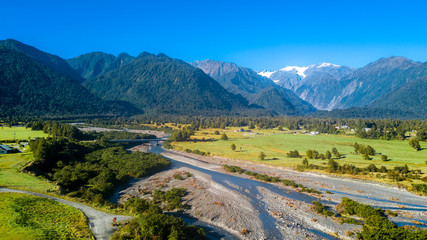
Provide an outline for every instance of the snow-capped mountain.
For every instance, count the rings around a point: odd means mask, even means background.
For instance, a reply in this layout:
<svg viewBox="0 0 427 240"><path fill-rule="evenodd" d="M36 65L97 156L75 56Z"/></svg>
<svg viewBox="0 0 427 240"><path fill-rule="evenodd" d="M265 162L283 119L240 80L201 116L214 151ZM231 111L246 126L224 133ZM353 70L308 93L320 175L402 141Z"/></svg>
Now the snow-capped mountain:
<svg viewBox="0 0 427 240"><path fill-rule="evenodd" d="M313 65L300 67L298 66L288 66L275 71L263 71L257 73L263 76L268 77L273 80L277 84L293 91L301 98L309 102L319 109L327 109L334 95L330 94L333 89L329 89L331 85L335 85L338 81L340 79L346 75L354 71L354 69L350 67L337 65L330 63L321 63Z"/></svg>

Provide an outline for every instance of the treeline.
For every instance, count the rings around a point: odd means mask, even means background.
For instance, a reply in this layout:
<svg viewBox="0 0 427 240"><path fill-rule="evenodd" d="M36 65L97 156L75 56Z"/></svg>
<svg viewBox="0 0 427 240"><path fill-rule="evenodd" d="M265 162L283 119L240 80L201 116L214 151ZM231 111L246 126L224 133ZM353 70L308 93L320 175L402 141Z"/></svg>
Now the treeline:
<svg viewBox="0 0 427 240"><path fill-rule="evenodd" d="M327 166L322 166L310 164L306 158L304 158L301 165L297 165L297 170L302 171L306 169L315 169L324 170L333 173L345 174L356 175L372 173L376 173L376 178L388 178L397 182L408 180L420 180L427 181L427 179L421 178L422 170L410 170L406 164L402 166L396 166L392 169L388 169L388 168L382 165L379 169L375 164L371 164L364 168L357 167L351 164L345 164L341 165L336 161L332 159L329 160ZM427 189L426 184L419 184L419 186L413 186L412 190L424 193L427 196Z"/></svg>
<svg viewBox="0 0 427 240"><path fill-rule="evenodd" d="M270 176L266 174L262 174L242 169L241 167L232 165L226 165L223 165L223 169L229 172L236 172L240 174L244 174L253 177L258 180L262 181L275 183L277 182L281 182L285 186L289 186L298 189L300 192L315 193L319 194L320 192L315 189L306 187L301 184L296 184L293 180L283 179L276 177Z"/></svg>
<svg viewBox="0 0 427 240"><path fill-rule="evenodd" d="M129 132L125 131L111 131L97 132L93 131L87 132L83 132L74 126L67 124L54 121L47 121L43 122L39 121L29 122L26 125L27 128L31 128L33 130L41 130L55 138L65 138L79 140L98 140L127 139L154 139L157 137L155 135Z"/></svg>
<svg viewBox="0 0 427 240"><path fill-rule="evenodd" d="M48 139L40 138L29 142L35 158L31 165L24 169L33 172L55 182L64 189L64 191L73 197L80 197L87 200L101 203L105 200L118 184L125 182L131 177L139 177L146 176L166 168L170 165L170 161L156 154L139 152L129 153L121 146L103 143L83 143L65 138L50 138Z"/></svg>
<svg viewBox="0 0 427 240"><path fill-rule="evenodd" d="M359 203L348 198L344 197L341 202L341 203L336 206L338 213L342 215L357 216L363 219L364 223L361 232L357 233L357 239L370 240L378 239L397 240L422 239L427 239L427 231L419 229L411 230L403 227L399 227L387 219L384 210L380 209L376 209L371 206Z"/></svg>
<svg viewBox="0 0 427 240"><path fill-rule="evenodd" d="M92 131L88 132L85 132L83 136L84 136L84 140L97 140L95 139L104 140L123 140L128 139L132 140L141 139L155 139L156 137L157 136L151 134L137 133L125 131L109 131L99 132Z"/></svg>
<svg viewBox="0 0 427 240"><path fill-rule="evenodd" d="M89 120L88 123L102 126L121 125L132 125L139 126L142 124L151 124L155 123L161 125L168 123L172 123L176 126L183 125L191 125L193 130L198 130L204 128L247 127L251 129L257 128L260 129L286 128L292 130L304 129L308 131L317 131L320 133L337 134L341 134L353 129L359 137L370 139L381 139L385 140L398 139L405 139L405 132L412 131L416 131L416 134L420 141L425 141L427 137L427 121L423 120L395 120L389 119L385 120L371 119L350 119L328 118L294 117L229 117L231 116L215 117L163 116L159 116L155 118L148 116L138 116L140 117Z"/></svg>

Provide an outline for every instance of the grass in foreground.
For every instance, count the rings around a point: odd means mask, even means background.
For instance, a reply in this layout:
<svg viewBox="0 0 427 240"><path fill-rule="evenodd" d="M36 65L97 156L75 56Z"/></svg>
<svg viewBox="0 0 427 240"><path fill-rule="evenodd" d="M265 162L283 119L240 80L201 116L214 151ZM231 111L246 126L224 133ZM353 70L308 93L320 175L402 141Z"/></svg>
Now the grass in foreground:
<svg viewBox="0 0 427 240"><path fill-rule="evenodd" d="M32 154L30 153L18 153L14 154L4 154L0 155L0 186L5 187L24 190L45 193L55 188L55 185L44 179L27 173L20 172L20 169L30 161Z"/></svg>
<svg viewBox="0 0 427 240"><path fill-rule="evenodd" d="M412 169L420 169L426 177L427 165L425 162L427 158L427 146L425 142L421 142L422 151L415 151L409 146L408 141L391 140L393 141L361 139L352 136L332 135L310 135L299 133L295 135L276 130L251 130L259 135L243 132L233 132L238 128L230 128L225 130L219 129L203 129L197 132L193 139L215 139L215 141L199 142L174 142L173 145L177 150L183 150L188 149L209 152L214 155L234 159L239 159L288 167L295 167L302 162L301 158L289 158L286 154L293 150L298 150L300 154L304 156L307 150L314 149L320 153L324 153L334 147L345 157L337 160L340 164L350 164L364 168L370 164L374 164L378 167L385 166L388 168L392 168L406 164ZM364 160L361 155L351 154L354 150L353 145L355 141L360 144L371 145L377 152L388 156L389 161L382 161L380 155L372 157L372 160ZM309 162L316 165L327 165L327 160L315 159L309 159ZM215 130L227 134L229 140L219 140L222 135L214 135ZM264 161L260 161L258 157L261 151L267 155ZM374 177L362 175L357 177L369 179ZM236 151L231 149L231 144L236 145ZM389 181L386 179L382 179L378 181Z"/></svg>
<svg viewBox="0 0 427 240"><path fill-rule="evenodd" d="M42 137L46 137L49 135L47 134L46 134L42 131L32 131L31 129L23 127L8 127L2 126L4 127L0 127L0 141L7 140L27 140L30 138Z"/></svg>
<svg viewBox="0 0 427 240"><path fill-rule="evenodd" d="M2 239L93 239L92 235L88 226L86 218L80 211L71 207L52 200L24 194L16 193L0 193L0 235Z"/></svg>

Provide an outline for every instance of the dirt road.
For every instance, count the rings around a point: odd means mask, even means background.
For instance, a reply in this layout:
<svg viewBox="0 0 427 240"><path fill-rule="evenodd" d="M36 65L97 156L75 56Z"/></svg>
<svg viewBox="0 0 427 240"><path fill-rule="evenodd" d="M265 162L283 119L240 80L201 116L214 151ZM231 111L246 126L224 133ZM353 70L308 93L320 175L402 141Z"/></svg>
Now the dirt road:
<svg viewBox="0 0 427 240"><path fill-rule="evenodd" d="M97 210L82 204L62 199L42 194L27 191L4 188L0 187L0 192L11 192L29 194L45 198L51 199L58 202L71 206L78 209L83 212L88 219L89 226L96 240L106 240L110 239L112 232L113 232L112 221L114 217L119 221L126 220L132 218L128 216L114 215Z"/></svg>

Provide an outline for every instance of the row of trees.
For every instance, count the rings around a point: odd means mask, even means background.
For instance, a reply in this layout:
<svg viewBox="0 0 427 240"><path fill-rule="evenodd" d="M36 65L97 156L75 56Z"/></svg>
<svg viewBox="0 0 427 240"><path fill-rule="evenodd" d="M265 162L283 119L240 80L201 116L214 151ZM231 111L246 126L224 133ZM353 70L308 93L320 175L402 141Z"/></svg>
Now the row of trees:
<svg viewBox="0 0 427 240"><path fill-rule="evenodd" d="M350 129L354 129L359 137L373 139L383 139L387 140L394 139L403 139L405 132L412 131L417 131L417 138L421 141L427 140L427 122L423 120L381 120L324 118L294 117L231 117L227 116L221 117L213 117L159 116L154 120L148 116L140 116L140 117L105 119L88 120L89 123L101 125L122 125L126 124L135 125L158 123L163 124L168 122L172 122L177 126L181 124L191 124L194 130L205 128L243 127L247 126L251 129L256 128L262 129L285 128L292 130L297 130L303 128L309 131L317 131L321 133L338 134L346 131ZM369 131L365 131L365 128L369 128Z"/></svg>

